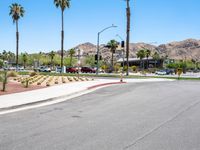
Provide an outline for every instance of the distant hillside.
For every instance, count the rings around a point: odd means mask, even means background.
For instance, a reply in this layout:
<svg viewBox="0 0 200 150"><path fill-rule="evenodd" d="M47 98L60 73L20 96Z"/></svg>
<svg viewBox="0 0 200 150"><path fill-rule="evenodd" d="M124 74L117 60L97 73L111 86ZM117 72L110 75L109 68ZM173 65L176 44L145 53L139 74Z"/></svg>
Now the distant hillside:
<svg viewBox="0 0 200 150"><path fill-rule="evenodd" d="M164 44L157 46L144 43L130 43L130 57L136 57L136 52L141 49L144 48L148 49L152 51L152 53L156 51L162 56L168 56L169 58L176 59L200 59L200 40L190 39L188 39L183 41L177 42L173 42L166 44ZM75 47L82 50L82 55L86 56L87 55L95 55L97 47L93 44L88 42L87 43L81 44ZM111 56L110 50L108 48L104 48L104 45L101 45L100 48L100 52L105 60L110 60ZM117 59L121 57L121 52L122 51L118 50L115 55Z"/></svg>

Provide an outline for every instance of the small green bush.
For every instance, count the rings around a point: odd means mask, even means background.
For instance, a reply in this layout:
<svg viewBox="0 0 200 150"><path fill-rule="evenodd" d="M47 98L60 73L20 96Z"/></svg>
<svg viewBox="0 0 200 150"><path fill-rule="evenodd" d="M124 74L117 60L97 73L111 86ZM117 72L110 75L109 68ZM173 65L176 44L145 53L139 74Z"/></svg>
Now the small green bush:
<svg viewBox="0 0 200 150"><path fill-rule="evenodd" d="M36 72L31 72L30 74L30 78L31 77L38 75L38 73Z"/></svg>
<svg viewBox="0 0 200 150"><path fill-rule="evenodd" d="M14 71L10 71L9 73L8 71L7 77L17 77L18 75L18 73Z"/></svg>
<svg viewBox="0 0 200 150"><path fill-rule="evenodd" d="M132 66L131 68L133 72L136 72L137 70L137 66Z"/></svg>

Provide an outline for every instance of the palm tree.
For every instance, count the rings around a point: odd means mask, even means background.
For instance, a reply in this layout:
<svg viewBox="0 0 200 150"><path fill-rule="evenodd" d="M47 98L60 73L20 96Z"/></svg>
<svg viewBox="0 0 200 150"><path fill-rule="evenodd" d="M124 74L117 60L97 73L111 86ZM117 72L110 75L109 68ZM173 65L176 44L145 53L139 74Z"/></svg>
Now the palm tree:
<svg viewBox="0 0 200 150"><path fill-rule="evenodd" d="M2 56L1 55L3 62L8 59L8 54L5 49L4 51L3 49Z"/></svg>
<svg viewBox="0 0 200 150"><path fill-rule="evenodd" d="M126 37L127 35L126 40L126 50L127 64L127 70L126 74L128 77L129 73L129 49L130 35L130 18L131 14L130 5L130 0L126 0L127 6L126 10L127 22Z"/></svg>
<svg viewBox="0 0 200 150"><path fill-rule="evenodd" d="M56 55L54 51L51 51L49 54L49 56L51 60L51 68L53 68L53 60L55 56Z"/></svg>
<svg viewBox="0 0 200 150"><path fill-rule="evenodd" d="M23 7L19 4L15 3L13 3L10 7L10 11L9 15L12 16L13 22L14 23L16 23L16 71L18 67L18 61L19 45L19 37L18 26L18 22L20 18L24 16L25 11Z"/></svg>
<svg viewBox="0 0 200 150"><path fill-rule="evenodd" d="M152 56L155 62L154 66L156 69L156 64L157 62L160 58L160 56L158 52L154 52L154 54Z"/></svg>
<svg viewBox="0 0 200 150"><path fill-rule="evenodd" d="M61 39L61 68L63 68L63 57L64 53L63 55L64 51L64 13L65 9L70 7L70 0L54 0L54 3L58 9L59 6L61 9L62 23Z"/></svg>
<svg viewBox="0 0 200 150"><path fill-rule="evenodd" d="M75 49L71 49L69 50L70 62L70 66L72 66L72 58L75 54Z"/></svg>
<svg viewBox="0 0 200 150"><path fill-rule="evenodd" d="M24 67L24 70L26 68L26 64L28 60L28 54L27 53L23 53L22 55L22 59Z"/></svg>
<svg viewBox="0 0 200 150"><path fill-rule="evenodd" d="M8 54L7 58L8 56L8 62L11 63L12 63L15 58L15 54L10 51L8 51L7 56Z"/></svg>
<svg viewBox="0 0 200 150"><path fill-rule="evenodd" d="M148 48L147 50L146 48L145 53L147 60L147 70L149 65L149 60L148 60L151 54L151 52Z"/></svg>
<svg viewBox="0 0 200 150"><path fill-rule="evenodd" d="M142 64L144 70L144 65L143 58L145 58L145 51L146 50L143 49L139 50L136 54L138 59L139 57Z"/></svg>
<svg viewBox="0 0 200 150"><path fill-rule="evenodd" d="M114 40L112 40L108 42L107 47L110 48L112 54L111 61L112 69L114 65L114 59L112 58L114 58L113 54L114 54L118 46L118 42Z"/></svg>

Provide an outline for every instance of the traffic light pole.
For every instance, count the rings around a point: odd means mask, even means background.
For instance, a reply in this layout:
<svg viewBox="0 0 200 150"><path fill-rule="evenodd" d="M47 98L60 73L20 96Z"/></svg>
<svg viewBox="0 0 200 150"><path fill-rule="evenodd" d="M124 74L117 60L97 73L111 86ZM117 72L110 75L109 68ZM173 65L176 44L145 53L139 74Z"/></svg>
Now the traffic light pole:
<svg viewBox="0 0 200 150"><path fill-rule="evenodd" d="M97 62L96 75L100 74L99 73L99 51L100 49L99 46L100 48L99 44L100 38L100 34L106 30L111 28L118 27L114 25L113 25L111 26L110 26L106 28L99 32L98 31L97 42Z"/></svg>

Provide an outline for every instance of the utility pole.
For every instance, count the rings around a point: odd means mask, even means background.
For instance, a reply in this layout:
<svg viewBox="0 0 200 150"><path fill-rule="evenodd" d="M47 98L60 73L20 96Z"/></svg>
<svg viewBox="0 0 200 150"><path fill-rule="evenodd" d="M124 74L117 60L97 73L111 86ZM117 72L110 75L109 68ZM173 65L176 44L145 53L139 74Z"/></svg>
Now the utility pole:
<svg viewBox="0 0 200 150"><path fill-rule="evenodd" d="M126 74L128 77L129 73L129 50L130 36L130 18L131 14L130 7L130 0L126 0L127 4L126 12L127 20L127 26L126 35L127 33L126 42L126 52L127 62L126 60L127 66L127 70Z"/></svg>

